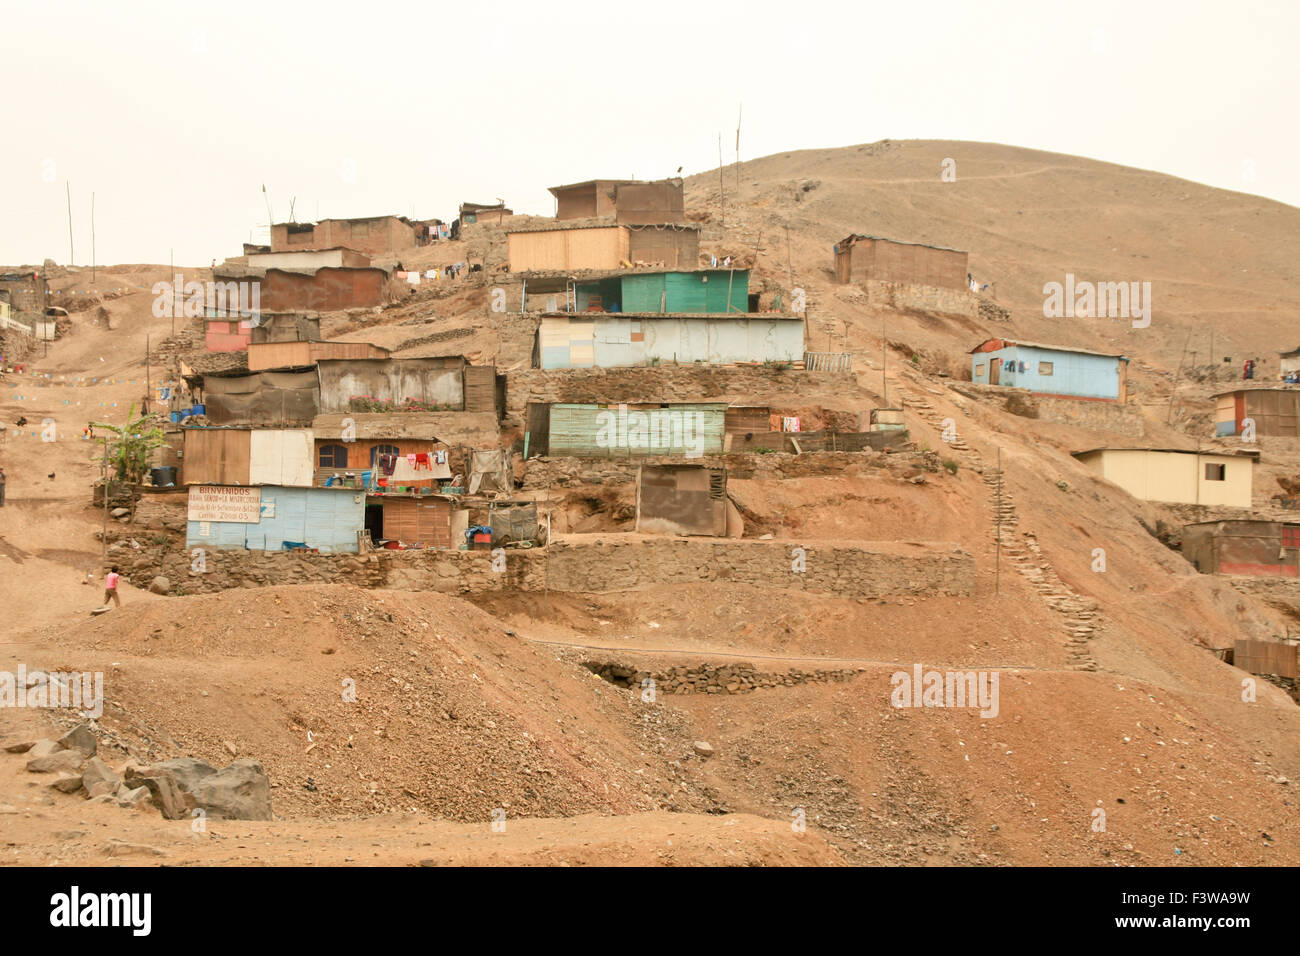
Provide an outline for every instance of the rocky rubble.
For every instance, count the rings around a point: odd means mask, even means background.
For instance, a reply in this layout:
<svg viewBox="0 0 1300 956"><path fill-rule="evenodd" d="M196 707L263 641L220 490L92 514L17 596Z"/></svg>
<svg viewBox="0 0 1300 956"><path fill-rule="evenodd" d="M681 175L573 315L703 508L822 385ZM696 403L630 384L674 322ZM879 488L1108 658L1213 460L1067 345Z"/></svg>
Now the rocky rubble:
<svg viewBox="0 0 1300 956"><path fill-rule="evenodd" d="M196 808L216 819L272 820L269 779L260 765L250 759L241 759L220 770L194 758L177 758L142 767L129 760L118 770L96 755L99 746L91 723L81 723L57 740L47 739L9 744L6 752L27 755L27 772L51 775L50 786L64 793L82 793L86 799L133 809L157 808L166 819L189 819Z"/></svg>
<svg viewBox="0 0 1300 956"><path fill-rule="evenodd" d="M807 672L792 668L786 673L757 671L752 663L744 662L732 665L699 665L695 667L677 666L661 672L651 672L615 662L589 662L583 665L608 682L624 687L643 688L646 678L654 681L657 692L677 694L703 693L708 694L726 693L731 694L750 692L762 688L789 687L809 683L823 683L847 681L857 676L862 669L822 670Z"/></svg>

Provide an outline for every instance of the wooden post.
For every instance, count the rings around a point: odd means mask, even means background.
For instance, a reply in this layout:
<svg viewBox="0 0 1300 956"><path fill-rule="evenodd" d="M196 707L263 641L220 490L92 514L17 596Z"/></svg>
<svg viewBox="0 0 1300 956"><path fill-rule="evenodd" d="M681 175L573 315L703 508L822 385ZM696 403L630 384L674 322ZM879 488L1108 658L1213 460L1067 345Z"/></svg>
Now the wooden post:
<svg viewBox="0 0 1300 956"><path fill-rule="evenodd" d="M718 138L720 190L720 227L725 228L725 191L723 167L723 154L722 149L721 134L719 133Z"/></svg>
<svg viewBox="0 0 1300 956"><path fill-rule="evenodd" d="M73 238L73 233L72 218L70 200L70 182L65 181L65 192L67 200L67 206L69 230L70 251L69 266L75 265L75 248Z"/></svg>
<svg viewBox="0 0 1300 956"><path fill-rule="evenodd" d="M106 533L108 513L109 484L107 474L107 436L103 436L102 478L103 508L103 519L101 537L101 574L106 566Z"/></svg>

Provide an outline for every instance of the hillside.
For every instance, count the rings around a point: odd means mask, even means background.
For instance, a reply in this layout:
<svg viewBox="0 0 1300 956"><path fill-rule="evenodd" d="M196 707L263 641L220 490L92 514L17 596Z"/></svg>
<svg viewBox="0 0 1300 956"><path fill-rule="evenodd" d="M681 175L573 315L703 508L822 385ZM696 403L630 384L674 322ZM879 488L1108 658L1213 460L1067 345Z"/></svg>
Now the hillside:
<svg viewBox="0 0 1300 956"><path fill-rule="evenodd" d="M171 320L152 317L149 287L167 267L101 268L100 282L140 289L73 312L71 332L0 384L8 497L0 515L0 596L9 612L0 670L34 665L107 672L106 737L122 758L255 756L271 775L277 823L214 823L217 832L264 848L194 845L179 823L131 815L123 839L163 851L157 862L420 862L855 864L1295 865L1300 859L1292 780L1300 779L1300 707L1263 679L1254 703L1241 699L1244 676L1213 654L1240 637L1278 638L1296 627L1300 597L1267 602L1195 569L1153 533L1183 520L1175 509L1134 500L1068 454L1112 442L1187 448L1206 441L1211 381L1188 384L1169 400L1178 366L1205 363L1211 329L1229 383L1245 356L1291 347L1300 289L1293 249L1300 209L1105 163L990 144L906 141L781 154L724 169L725 208L715 170L687 180L686 209L702 223L704 252L751 258L761 287L807 290L813 347L853 352L856 387L782 395L792 404L854 413L901 400L913 442L952 463L919 477L876 456L862 467L807 478L736 477L729 488L754 532L814 550L844 541L943 542L974 556L973 593L867 598L712 580L601 593L492 591L465 596L312 583L164 597L126 586L123 609L95 619L100 516L88 494L98 466L77 433L91 415L117 420L143 393L145 348L171 335ZM1039 421L954 389L974 345L992 335L1120 351L1130 356L1140 440L1081 425ZM961 248L1010 321L874 307L858 289L833 283L831 245L854 231ZM493 273L425 289L381 313L323 316L325 334L428 354L452 351L504 362L512 330L485 310ZM0 754L0 801L38 820L15 854L21 862L101 862L99 830L128 812L27 786L20 757ZM847 680L810 680L748 692L661 696L653 703L592 673L605 663L650 672L744 662L767 674L853 670ZM1000 714L891 707L891 674L917 665L995 671L1002 681ZM1153 323L1044 319L1042 285L1069 272L1100 281L1152 281ZM627 501L595 483L556 489L557 534L604 535L625 529ZM411 250L410 263L452 262L489 254L500 236L485 229L436 250ZM41 713L0 711L3 744L41 734ZM18 415L69 422L53 444L13 431ZM1296 443L1268 441L1269 474L1300 474ZM72 814L87 812L94 834L57 844L56 833ZM496 845L485 823L498 806L520 822ZM353 675L366 692L360 705L339 701L338 682ZM77 272L53 281L58 289L93 290ZM794 810L807 811L808 834L790 831ZM957 182L940 181L944 158L956 159ZM944 443L941 422L951 419L961 444ZM328 833L337 848L304 845Z"/></svg>

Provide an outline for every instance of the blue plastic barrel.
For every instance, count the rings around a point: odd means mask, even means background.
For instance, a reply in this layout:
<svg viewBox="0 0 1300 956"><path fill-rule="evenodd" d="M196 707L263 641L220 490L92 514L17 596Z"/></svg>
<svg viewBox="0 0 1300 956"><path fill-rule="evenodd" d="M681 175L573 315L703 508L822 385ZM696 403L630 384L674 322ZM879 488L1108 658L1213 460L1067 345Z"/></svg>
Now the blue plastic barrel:
<svg viewBox="0 0 1300 956"><path fill-rule="evenodd" d="M191 414L196 416L201 415L205 415L206 410L204 404L194 404L191 409Z"/></svg>

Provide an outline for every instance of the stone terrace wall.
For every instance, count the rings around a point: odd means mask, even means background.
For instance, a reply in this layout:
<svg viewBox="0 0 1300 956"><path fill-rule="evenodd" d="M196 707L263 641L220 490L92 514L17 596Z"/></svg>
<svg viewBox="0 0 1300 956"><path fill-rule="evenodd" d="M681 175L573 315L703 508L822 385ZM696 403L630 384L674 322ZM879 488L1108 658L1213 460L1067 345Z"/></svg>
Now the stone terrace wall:
<svg viewBox="0 0 1300 956"><path fill-rule="evenodd" d="M761 587L799 590L853 597L876 597L888 595L970 595L974 587L974 558L954 543L900 544L889 542L844 543L837 545L811 545L792 540L772 541L654 537L639 535L607 535L587 540L577 536L559 539L550 546L550 586L553 590L597 593L640 589L658 585L704 581L738 583ZM806 572L792 572L792 552L797 546L805 549Z"/></svg>
<svg viewBox="0 0 1300 956"><path fill-rule="evenodd" d="M194 570L195 559L189 550L155 547L137 551L127 548L112 556L132 585L146 589L157 574L167 577L174 593L190 594L215 592L234 588L319 583L349 584L361 587L464 594L493 590L542 590L544 586L542 551L507 548L505 572L493 572L491 552L450 550L378 551L365 555L323 555L299 553L204 549L204 572Z"/></svg>
<svg viewBox="0 0 1300 956"><path fill-rule="evenodd" d="M851 373L814 372L798 369L779 370L769 366L719 366L693 364L611 369L521 370L510 372L507 390L507 414L514 424L522 424L528 402L547 403L690 402L720 401L763 404L783 396L795 397L800 404L821 404L831 408L866 409L871 399Z"/></svg>
<svg viewBox="0 0 1300 956"><path fill-rule="evenodd" d="M816 476L861 476L884 469L901 474L911 467L933 470L922 452L904 452L888 453L866 450L861 452L823 452L800 455L788 453L744 453L686 459L657 456L642 458L591 458L583 457L537 458L528 460L524 480L524 490L541 490L547 487L571 487L586 484L620 484L635 481L639 465L676 464L695 464L713 468L726 467L730 479L776 480Z"/></svg>
<svg viewBox="0 0 1300 956"><path fill-rule="evenodd" d="M873 307L899 310L910 309L931 312L958 314L974 317L979 313L980 297L964 289L945 288L908 283L867 280L860 283L867 295L868 304Z"/></svg>
<svg viewBox="0 0 1300 956"><path fill-rule="evenodd" d="M863 597L903 594L971 594L974 586L974 559L954 544L870 544L806 547L807 573L791 572L793 541L695 540L630 536L560 538L547 549L506 549L506 570L493 572L491 552L447 550L401 552L380 551L365 555L322 555L295 553L204 550L202 571L196 570L193 552L162 546L136 550L120 545L112 555L128 582L145 589L158 574L168 578L173 593L196 594L236 588L315 583L339 583L362 587L463 594L496 590L543 591L549 566L550 588L557 591L596 592L635 590L658 585L701 581L726 582Z"/></svg>

